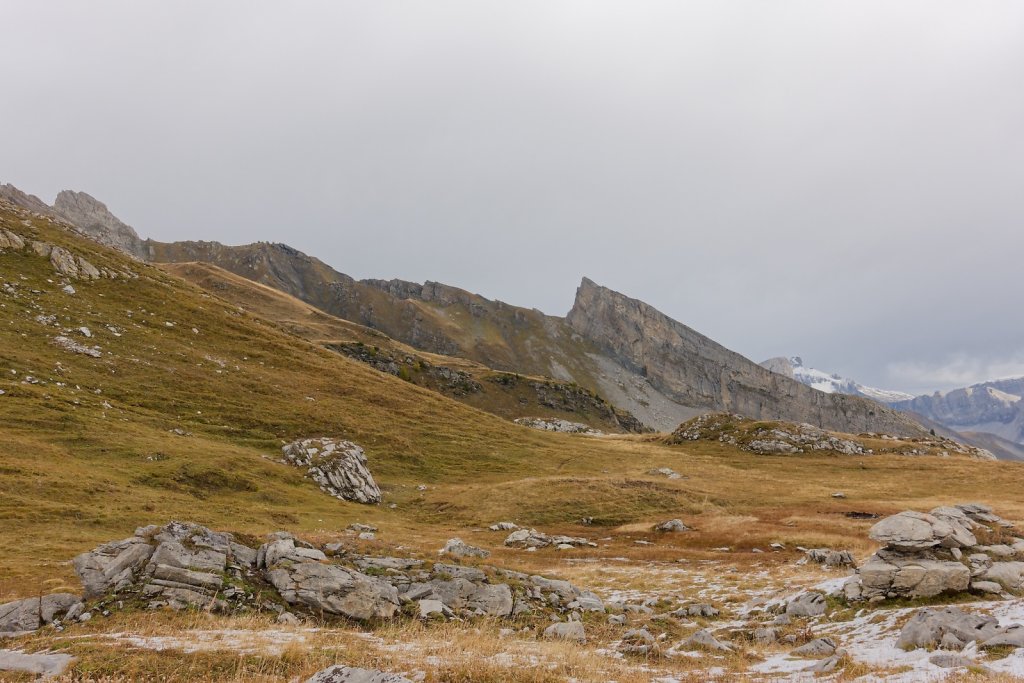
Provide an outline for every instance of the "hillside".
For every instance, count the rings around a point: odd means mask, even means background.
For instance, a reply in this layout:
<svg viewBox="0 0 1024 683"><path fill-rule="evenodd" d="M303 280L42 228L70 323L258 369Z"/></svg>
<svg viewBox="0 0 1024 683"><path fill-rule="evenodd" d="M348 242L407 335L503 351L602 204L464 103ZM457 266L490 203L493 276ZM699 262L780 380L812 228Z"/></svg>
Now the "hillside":
<svg viewBox="0 0 1024 683"><path fill-rule="evenodd" d="M435 281L420 284L399 280L355 280L318 260L282 244L260 243L232 247L213 242L160 243L152 240L139 241L134 230L121 222L100 202L83 193L62 192L50 213L89 225L84 234L148 260L161 263L206 262L291 295L327 313L374 330L422 351L465 358L499 371L549 378L574 384L603 397L620 410L631 413L648 427L669 431L681 421L710 410L725 410L757 418L794 420L840 431L872 431L908 435L925 432L907 416L865 400L837 395L823 396L791 378L774 374L642 303L584 279L568 317L562 318L492 300ZM26 202L39 211L40 200L5 185L10 200Z"/></svg>
<svg viewBox="0 0 1024 683"><path fill-rule="evenodd" d="M403 671L428 670L427 681L646 681L653 674L698 681L711 666L738 675L781 650L772 644L720 661L713 656L614 661L597 655L620 642L625 629L660 623L672 640L690 636L695 620L716 629L714 613L739 616L743 600L789 595L835 577L814 565L800 565L801 547L835 547L866 554L869 517L959 500L984 499L1012 518L1024 518L1024 509L1014 493L1024 484L1024 468L952 452L946 457L935 443L868 437L873 453L845 454L841 436L824 436L826 449L782 454L746 452L752 441L703 438L667 443L662 437L630 435L597 438L536 431L519 426L325 349L321 343L338 335L377 335L203 266L173 266L211 287L207 290L78 235L68 225L0 202L0 484L0 600L82 590L67 560L99 543L128 536L138 527L181 518L233 533L254 549L269 532L285 528L316 547L340 542L347 557L409 557L437 561L437 550L456 535L487 551L494 566L564 578L594 590L609 604L632 603L624 625L609 624L606 614L586 614L587 644L548 642L539 635L553 623L545 612L511 621L419 619L404 613L386 625L358 625L305 613L299 625L280 624L264 613L152 610L126 600L90 601L92 619L17 637L15 646L28 652L53 651L73 655L69 680L263 681L302 680L338 660ZM283 442L324 435L360 443L383 494L383 505L362 505L333 498L280 457ZM508 532L486 529L501 520L587 540L588 546L527 552L504 544ZM698 609L707 616L650 618L640 602L676 610ZM655 523L682 517L689 533L653 532ZM353 522L377 525L377 536L360 538L344 529ZM751 430L793 431L796 425L751 423ZM254 299L246 311L230 300L242 290Z"/></svg>
<svg viewBox="0 0 1024 683"><path fill-rule="evenodd" d="M162 269L191 282L293 334L382 371L472 406L511 420L526 417L556 418L586 424L599 430L613 432L643 432L646 428L631 415L615 408L592 392L572 383L493 370L483 365L461 358L423 352L391 339L380 332L330 315L280 291L230 273L208 263L162 264Z"/></svg>
<svg viewBox="0 0 1024 683"><path fill-rule="evenodd" d="M839 396L822 396L789 379L779 377L646 306L641 324L628 316L637 308L620 304L634 301L584 279L571 313L564 319L490 300L440 283L417 284L400 281L356 281L336 272L319 261L281 245L264 244L230 247L209 243L177 243L150 247L153 261L201 260L289 293L325 311L382 332L413 347L445 355L462 356L504 371L541 375L575 383L597 393L654 428L667 429L705 410L726 410L756 417L790 419L847 431L873 431L908 434L922 431L913 421L877 404ZM635 354L625 346L633 334L650 335L652 346ZM723 388L721 378L727 373L729 386ZM651 349L663 355L655 363Z"/></svg>

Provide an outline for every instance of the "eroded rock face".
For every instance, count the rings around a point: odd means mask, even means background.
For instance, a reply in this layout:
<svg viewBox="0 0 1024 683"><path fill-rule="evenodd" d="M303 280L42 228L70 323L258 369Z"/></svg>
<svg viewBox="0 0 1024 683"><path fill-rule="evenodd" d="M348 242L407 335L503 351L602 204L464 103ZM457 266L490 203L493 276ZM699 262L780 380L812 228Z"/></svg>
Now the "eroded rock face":
<svg viewBox="0 0 1024 683"><path fill-rule="evenodd" d="M593 342L623 365L640 373L656 388L681 405L712 411L727 411L758 419L779 419L847 433L876 432L900 435L920 435L925 431L905 415L863 398L819 392L788 377L774 373L722 346L644 303L584 279L577 292L575 303L566 320L572 329Z"/></svg>
<svg viewBox="0 0 1024 683"><path fill-rule="evenodd" d="M283 447L284 458L287 462L296 466L306 468L309 475L320 487L323 491L337 498L367 504L377 504L381 502L381 492L368 469L366 455L361 447L349 441L338 441L328 438L297 440Z"/></svg>
<svg viewBox="0 0 1024 683"><path fill-rule="evenodd" d="M52 209L54 213L76 226L82 232L102 244L113 247L138 258L143 258L145 254L144 245L136 231L112 214L104 204L86 193L64 190L57 195Z"/></svg>

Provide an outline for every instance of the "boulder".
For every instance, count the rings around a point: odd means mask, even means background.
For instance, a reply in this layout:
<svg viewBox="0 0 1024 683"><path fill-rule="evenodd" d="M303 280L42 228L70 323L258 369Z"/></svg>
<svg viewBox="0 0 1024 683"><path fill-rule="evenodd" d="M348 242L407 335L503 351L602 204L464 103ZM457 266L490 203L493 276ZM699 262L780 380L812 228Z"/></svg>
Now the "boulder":
<svg viewBox="0 0 1024 683"><path fill-rule="evenodd" d="M979 579L986 582L993 582L998 584L1008 591L1019 591L1024 589L1024 562L1015 561L1013 562L993 562L990 567L978 576Z"/></svg>
<svg viewBox="0 0 1024 683"><path fill-rule="evenodd" d="M808 592L800 595L788 602L785 610L786 614L795 617L809 617L818 616L824 614L826 609L826 602L825 598L821 593L813 592Z"/></svg>
<svg viewBox="0 0 1024 683"><path fill-rule="evenodd" d="M450 609L456 612L467 612L471 614L499 617L509 616L513 613L514 602L511 588L506 584L494 584L476 583L468 578L456 577L446 580L432 580L427 585L434 596ZM482 572L477 581L483 581Z"/></svg>
<svg viewBox="0 0 1024 683"><path fill-rule="evenodd" d="M897 642L897 647L906 650L918 648L936 648L941 644L945 636L951 635L963 644L973 641L984 642L999 634L998 620L990 616L983 616L965 612L958 608L952 606L943 608L926 608L918 610L904 626Z"/></svg>
<svg viewBox="0 0 1024 683"><path fill-rule="evenodd" d="M714 637L710 631L706 629L700 629L680 644L680 648L688 650L702 650L722 652L732 652L733 648Z"/></svg>
<svg viewBox="0 0 1024 683"><path fill-rule="evenodd" d="M439 553L446 554L461 558L486 558L490 556L490 551L473 546L467 544L459 538L453 538L448 540L444 547Z"/></svg>
<svg viewBox="0 0 1024 683"><path fill-rule="evenodd" d="M267 578L289 605L301 604L315 612L337 615L360 621L366 621L393 617L399 609L398 590L390 584L348 568L311 561L294 562L284 561L267 572Z"/></svg>
<svg viewBox="0 0 1024 683"><path fill-rule="evenodd" d="M831 567L857 567L851 551L843 551L825 548L818 548L805 551L806 556L809 561Z"/></svg>
<svg viewBox="0 0 1024 683"><path fill-rule="evenodd" d="M51 264L57 273L64 276L72 278L78 278L79 274L79 266L75 256L65 249L59 246L55 246L50 249L49 257Z"/></svg>
<svg viewBox="0 0 1024 683"><path fill-rule="evenodd" d="M656 639L650 632L645 629L634 629L626 632L623 636L618 647L619 651L626 654L645 655L649 654L657 649Z"/></svg>
<svg viewBox="0 0 1024 683"><path fill-rule="evenodd" d="M858 569L858 575L843 587L849 599L860 599L906 597L913 598L932 597L940 594L967 591L971 580L970 569L957 561L932 559L920 556L880 551Z"/></svg>
<svg viewBox="0 0 1024 683"><path fill-rule="evenodd" d="M928 662L940 668L980 668L979 663L968 657L960 654L948 652L940 652L929 657Z"/></svg>
<svg viewBox="0 0 1024 683"><path fill-rule="evenodd" d="M578 621L571 621L567 622L559 622L547 627L543 633L544 638L556 640L568 640L582 643L586 641L586 636L583 623Z"/></svg>
<svg viewBox="0 0 1024 683"><path fill-rule="evenodd" d="M680 519L672 519L660 523L654 527L656 531L665 532L683 532L691 530Z"/></svg>
<svg viewBox="0 0 1024 683"><path fill-rule="evenodd" d="M81 610L82 600L76 595L65 593L56 593L49 595L24 599L0 605L0 633L5 633L33 631L62 617L73 610Z"/></svg>
<svg viewBox="0 0 1024 683"><path fill-rule="evenodd" d="M918 551L937 547L952 548L970 547L977 544L977 540L970 530L951 518L941 519L933 515L911 511L906 511L883 519L874 525L869 532L870 538L883 544L888 548L901 551Z"/></svg>
<svg viewBox="0 0 1024 683"><path fill-rule="evenodd" d="M366 669L339 665L335 665L319 672L312 677L308 679L306 683L413 683L411 680L402 676L373 669Z"/></svg>
<svg viewBox="0 0 1024 683"><path fill-rule="evenodd" d="M791 654L798 657L817 658L832 656L836 650L836 643L830 638L819 638L810 641L804 645L793 650Z"/></svg>
<svg viewBox="0 0 1024 683"><path fill-rule="evenodd" d="M0 229L0 248L9 249L20 251L25 248L25 242L20 236L7 230Z"/></svg>
<svg viewBox="0 0 1024 683"><path fill-rule="evenodd" d="M981 645L982 648L1003 647L1008 647L1019 648L1024 647L1024 626L1018 624L1014 624L1006 628L996 635L984 641Z"/></svg>
<svg viewBox="0 0 1024 683"><path fill-rule="evenodd" d="M323 491L337 498L367 504L377 504L381 502L381 492L368 469L366 455L361 447L349 441L338 441L327 438L298 440L283 447L285 461L298 467L306 468L307 473L320 487Z"/></svg>

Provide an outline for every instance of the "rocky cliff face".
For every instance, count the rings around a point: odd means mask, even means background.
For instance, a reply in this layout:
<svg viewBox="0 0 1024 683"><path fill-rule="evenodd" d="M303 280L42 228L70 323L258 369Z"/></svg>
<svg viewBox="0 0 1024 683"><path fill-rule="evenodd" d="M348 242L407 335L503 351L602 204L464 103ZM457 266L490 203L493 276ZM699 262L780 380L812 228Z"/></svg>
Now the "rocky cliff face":
<svg viewBox="0 0 1024 683"><path fill-rule="evenodd" d="M862 398L816 391L788 377L774 373L731 351L642 302L625 296L584 279L578 290L575 303L566 320L572 329L595 343L619 362L648 379L652 385L682 405L707 410L726 411L760 419L780 419L842 432L880 432L903 435L921 434L921 428L905 415Z"/></svg>
<svg viewBox="0 0 1024 683"><path fill-rule="evenodd" d="M54 205L50 210L58 216L78 227L83 232L100 243L120 250L141 259L145 256L143 243L136 231L112 214L104 204L86 193L64 190L57 195Z"/></svg>

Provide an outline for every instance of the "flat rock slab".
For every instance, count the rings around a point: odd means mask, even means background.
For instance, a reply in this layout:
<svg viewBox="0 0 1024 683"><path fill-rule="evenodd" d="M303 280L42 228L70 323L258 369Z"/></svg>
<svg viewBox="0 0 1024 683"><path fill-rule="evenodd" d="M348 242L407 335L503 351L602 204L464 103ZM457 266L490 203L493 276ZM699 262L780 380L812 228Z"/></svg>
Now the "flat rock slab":
<svg viewBox="0 0 1024 683"><path fill-rule="evenodd" d="M319 672L309 679L306 683L413 683L409 679L399 675L376 670L336 665Z"/></svg>
<svg viewBox="0 0 1024 683"><path fill-rule="evenodd" d="M0 671L8 671L34 674L45 679L60 676L75 659L71 655L56 653L39 653L31 654L10 650L0 650Z"/></svg>

